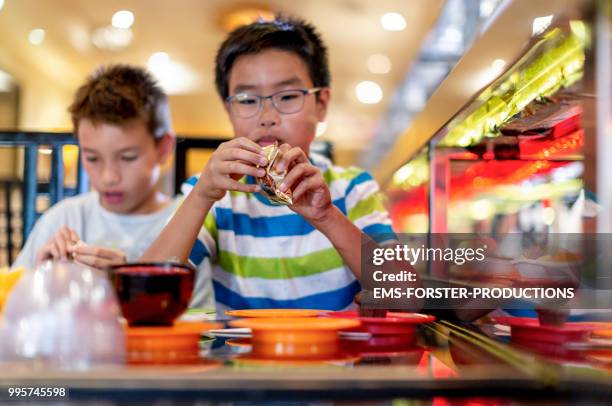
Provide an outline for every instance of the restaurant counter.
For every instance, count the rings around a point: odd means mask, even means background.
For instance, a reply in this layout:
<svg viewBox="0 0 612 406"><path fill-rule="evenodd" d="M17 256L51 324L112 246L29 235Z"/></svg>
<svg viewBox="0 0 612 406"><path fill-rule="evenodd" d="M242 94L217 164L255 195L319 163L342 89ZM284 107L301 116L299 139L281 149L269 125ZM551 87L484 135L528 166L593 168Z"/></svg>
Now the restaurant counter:
<svg viewBox="0 0 612 406"><path fill-rule="evenodd" d="M9 388L67 388L65 399L71 403L85 404L103 399L114 404L133 404L164 401L192 404L202 400L252 402L285 401L315 402L326 400L348 401L352 404L363 401L390 401L396 399L418 399L427 402L448 398L459 404L475 399L484 404L504 404L511 400L529 401L546 400L549 404L583 402L606 404L612 394L612 367L610 346L581 346L567 349L561 344L550 344L534 350L512 344L507 331L491 324L460 324L441 321L419 326L417 344L405 348L400 342L384 341L369 344L355 340L340 340L342 353L330 360L287 361L254 359L247 339L203 338L200 342L200 358L185 364L129 365L122 367L89 369L84 371L53 371L28 364L0 364L0 400L16 399L9 396Z"/></svg>

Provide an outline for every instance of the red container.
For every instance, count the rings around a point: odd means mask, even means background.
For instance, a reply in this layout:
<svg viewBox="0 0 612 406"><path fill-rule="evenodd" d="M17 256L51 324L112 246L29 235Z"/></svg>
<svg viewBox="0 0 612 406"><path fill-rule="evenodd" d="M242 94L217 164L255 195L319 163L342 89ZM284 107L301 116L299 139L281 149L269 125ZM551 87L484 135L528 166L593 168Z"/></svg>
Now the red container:
<svg viewBox="0 0 612 406"><path fill-rule="evenodd" d="M188 265L172 263L131 263L108 268L109 275L118 297L123 315L130 326L143 325L172 325L175 319L181 315L187 308L192 295L195 279L195 269Z"/></svg>
<svg viewBox="0 0 612 406"><path fill-rule="evenodd" d="M596 329L595 324L585 323L566 323L560 326L550 325L540 325L538 319L533 318L511 317L494 317L496 323L507 325L511 327L511 335L512 341L519 343L531 343L536 342L545 343L549 343L550 345L586 341L590 336L592 331Z"/></svg>
<svg viewBox="0 0 612 406"><path fill-rule="evenodd" d="M323 317L343 318L352 319L358 319L361 323L361 327L354 330L368 332L373 335L410 335L414 336L416 333L416 325L430 322L435 320L434 316L416 313L392 312L387 312L386 317L360 317L357 311L339 311L335 312L330 312L322 314Z"/></svg>

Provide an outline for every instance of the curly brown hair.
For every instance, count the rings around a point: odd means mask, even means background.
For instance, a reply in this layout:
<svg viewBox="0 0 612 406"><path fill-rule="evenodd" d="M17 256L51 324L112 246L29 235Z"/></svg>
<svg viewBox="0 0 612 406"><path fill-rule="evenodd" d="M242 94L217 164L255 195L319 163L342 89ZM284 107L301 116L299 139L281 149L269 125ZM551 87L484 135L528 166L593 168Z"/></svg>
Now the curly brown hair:
<svg viewBox="0 0 612 406"><path fill-rule="evenodd" d="M109 123L117 125L122 125L133 120L142 120L153 137L157 139L172 131L169 107L166 95L151 74L144 69L139 67L119 64L115 65L102 66L95 71L76 92L73 101L68 110L71 115L75 137L78 133L78 125L81 119L88 119L95 123Z"/></svg>

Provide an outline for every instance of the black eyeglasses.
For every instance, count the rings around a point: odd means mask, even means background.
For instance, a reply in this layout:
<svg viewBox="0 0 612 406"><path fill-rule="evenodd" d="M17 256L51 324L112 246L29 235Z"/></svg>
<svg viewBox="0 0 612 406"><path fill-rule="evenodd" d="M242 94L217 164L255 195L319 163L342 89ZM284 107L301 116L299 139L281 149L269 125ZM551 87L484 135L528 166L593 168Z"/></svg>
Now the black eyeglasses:
<svg viewBox="0 0 612 406"><path fill-rule="evenodd" d="M264 100L270 99L275 109L282 114L289 114L296 113L302 110L304 106L305 96L319 92L323 88L319 87L309 89L296 89L280 91L267 96L263 96L246 93L240 93L226 98L231 113L241 118L249 118L254 116L259 113L262 108Z"/></svg>

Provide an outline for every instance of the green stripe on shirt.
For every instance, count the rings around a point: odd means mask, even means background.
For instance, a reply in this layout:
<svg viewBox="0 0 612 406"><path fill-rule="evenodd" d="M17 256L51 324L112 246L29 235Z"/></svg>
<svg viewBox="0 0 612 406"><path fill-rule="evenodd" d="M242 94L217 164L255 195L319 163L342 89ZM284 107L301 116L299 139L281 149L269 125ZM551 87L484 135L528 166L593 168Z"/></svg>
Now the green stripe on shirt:
<svg viewBox="0 0 612 406"><path fill-rule="evenodd" d="M356 205L348 210L347 218L353 222L367 215L371 214L375 212L382 212L386 211L383 202L383 196L379 193L375 193L370 196L364 199L359 201Z"/></svg>
<svg viewBox="0 0 612 406"><path fill-rule="evenodd" d="M262 257L241 256L224 250L219 250L219 264L228 272L244 278L255 277L266 279L288 279L298 277L303 277L325 272L345 265L338 252L333 248L320 250L300 257L286 257L282 258L274 257L270 258Z"/></svg>
<svg viewBox="0 0 612 406"><path fill-rule="evenodd" d="M333 181L338 180L346 180L350 181L364 171L360 169L355 167L349 167L343 171L339 171L333 168L327 169L323 174L324 180L329 186Z"/></svg>

